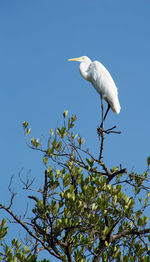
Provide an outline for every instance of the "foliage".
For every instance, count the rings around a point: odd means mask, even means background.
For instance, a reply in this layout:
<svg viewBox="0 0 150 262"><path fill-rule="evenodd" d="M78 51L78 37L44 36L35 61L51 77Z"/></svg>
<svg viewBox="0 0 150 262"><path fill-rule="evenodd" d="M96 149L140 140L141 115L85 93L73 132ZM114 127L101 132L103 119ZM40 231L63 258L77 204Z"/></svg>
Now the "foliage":
<svg viewBox="0 0 150 262"><path fill-rule="evenodd" d="M149 246L150 238L150 229L148 226L148 216L149 200L150 196L148 184L148 170L142 174L128 173L125 168L119 167L108 168L102 160L103 144L100 144L100 157L96 158L87 150L83 149L84 139L77 134L73 134L73 129L77 116L67 117L67 110L63 114L64 121L63 126L54 131L50 128L50 135L45 149L38 138L31 138L31 144L27 139L32 129L28 127L28 122L23 122L26 142L30 148L40 151L43 155L43 161L45 168L44 184L43 189L36 189L39 195L29 196L29 198L35 202L35 206L32 211L33 215L30 224L19 219L11 210L11 205L7 208L1 204L0 207L8 212L18 224L20 224L33 239L33 252L26 247L22 248L20 243L15 238L12 242L12 249L8 248L7 254L13 258L18 254L23 257L21 261L36 261L36 254L40 248L47 250L53 256L61 261L94 261L92 262L101 261L149 261L150 250ZM24 182L26 189L35 192L32 183ZM4 237L6 233L7 229L2 226L0 236ZM28 255L30 260L26 260Z"/></svg>
<svg viewBox="0 0 150 262"><path fill-rule="evenodd" d="M26 246L22 247L22 243L18 241L18 240L14 238L11 242L11 247L8 246L4 241L4 237L6 236L8 229L8 227L6 227L6 221L7 220L3 219L0 224L0 246L3 251L1 252L0 253L0 261L13 262L21 261L22 262L35 262L36 260L36 258L32 253L28 246Z"/></svg>

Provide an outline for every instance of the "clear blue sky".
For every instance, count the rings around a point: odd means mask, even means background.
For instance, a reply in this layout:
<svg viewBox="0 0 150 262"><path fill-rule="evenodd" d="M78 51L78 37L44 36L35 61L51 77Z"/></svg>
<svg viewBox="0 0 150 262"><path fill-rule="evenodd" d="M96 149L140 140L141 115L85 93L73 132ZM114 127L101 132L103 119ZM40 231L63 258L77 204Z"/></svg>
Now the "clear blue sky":
<svg viewBox="0 0 150 262"><path fill-rule="evenodd" d="M48 136L50 128L61 124L63 110L67 109L70 114L76 114L78 118L77 125L81 135L86 139L86 146L97 156L99 148L96 129L101 119L100 99L93 87L81 77L78 70L79 64L67 61L68 58L86 55L92 59L101 61L108 69L112 75L118 88L121 107L121 112L118 116L111 112L105 124L108 128L116 124L118 129L122 131L122 135L108 135L105 142L104 158L109 167L122 163L123 167L139 172L146 170L147 166L146 160L150 152L150 142L149 138L150 128L149 112L150 108L150 85L149 81L150 71L150 2L137 0L127 1L115 0L111 1L105 0L78 0L74 1L66 0L62 1L38 0L27 1L14 0L0 1L0 78L1 100L0 106L1 126L1 152L0 171L1 175L0 192L0 199L6 203L9 198L7 187L11 174L17 175L21 168L24 168L24 175L31 168L31 174L41 184L44 168L41 161L42 157L38 152L32 151L26 147L23 135L22 122L25 120L29 121L32 128L32 133L35 137ZM22 201L18 193L16 197L18 211L21 209ZM15 191L20 192L19 185L16 177Z"/></svg>

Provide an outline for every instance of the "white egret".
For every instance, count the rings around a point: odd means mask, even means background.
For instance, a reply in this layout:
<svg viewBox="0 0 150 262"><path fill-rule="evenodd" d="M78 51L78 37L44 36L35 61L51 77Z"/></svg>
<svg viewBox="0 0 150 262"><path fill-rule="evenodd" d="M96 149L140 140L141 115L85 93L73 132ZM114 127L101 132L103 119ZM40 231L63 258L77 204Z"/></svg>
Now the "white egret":
<svg viewBox="0 0 150 262"><path fill-rule="evenodd" d="M105 119L110 108L111 108L114 113L119 114L121 109L118 97L118 93L117 88L110 74L103 64L102 65L99 61L95 61L93 62L86 56L76 58L68 59L68 61L76 61L80 62L79 70L82 77L86 80L90 81L96 90L100 95L101 96L102 112L102 122L101 127L103 127L103 123ZM108 104L108 106L105 114L103 117L103 98Z"/></svg>

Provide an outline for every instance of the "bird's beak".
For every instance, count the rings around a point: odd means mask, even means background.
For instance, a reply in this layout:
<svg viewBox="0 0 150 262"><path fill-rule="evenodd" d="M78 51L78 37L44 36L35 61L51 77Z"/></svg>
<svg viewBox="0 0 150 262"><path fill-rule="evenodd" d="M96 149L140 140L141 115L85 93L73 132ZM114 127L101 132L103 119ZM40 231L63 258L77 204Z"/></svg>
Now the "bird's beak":
<svg viewBox="0 0 150 262"><path fill-rule="evenodd" d="M78 61L82 58L80 57L76 58L73 58L67 60L69 61Z"/></svg>

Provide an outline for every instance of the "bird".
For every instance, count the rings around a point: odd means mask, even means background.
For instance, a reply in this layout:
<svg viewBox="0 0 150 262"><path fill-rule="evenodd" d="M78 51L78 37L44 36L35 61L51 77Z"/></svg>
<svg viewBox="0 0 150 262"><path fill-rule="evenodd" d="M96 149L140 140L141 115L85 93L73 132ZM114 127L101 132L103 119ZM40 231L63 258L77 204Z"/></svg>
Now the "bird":
<svg viewBox="0 0 150 262"><path fill-rule="evenodd" d="M104 110L103 105L103 98L107 103L107 109L104 116L104 112L102 112L102 121L100 127L102 128L107 115L110 108L111 108L114 113L119 114L121 109L121 108L118 96L118 90L114 81L111 75L104 65L100 62L98 61L94 61L92 62L90 58L86 56L82 56L80 57L68 59L68 61L76 61L80 62L79 70L81 75L84 79L89 81L93 86L101 97L101 101L102 111Z"/></svg>

